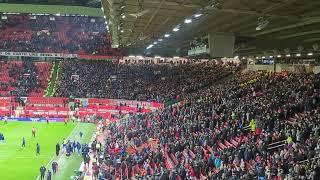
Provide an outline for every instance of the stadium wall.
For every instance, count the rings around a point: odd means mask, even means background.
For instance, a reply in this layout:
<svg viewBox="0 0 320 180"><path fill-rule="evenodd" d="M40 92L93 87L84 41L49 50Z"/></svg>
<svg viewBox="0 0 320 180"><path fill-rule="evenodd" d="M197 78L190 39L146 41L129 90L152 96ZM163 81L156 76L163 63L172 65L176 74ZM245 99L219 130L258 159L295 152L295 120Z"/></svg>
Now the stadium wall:
<svg viewBox="0 0 320 180"><path fill-rule="evenodd" d="M295 73L304 72L312 72L316 74L320 73L320 66L315 66L307 64L275 64L277 65L271 64L273 65L247 65L246 71L262 71L281 72L285 71L290 72L297 72Z"/></svg>
<svg viewBox="0 0 320 180"><path fill-rule="evenodd" d="M247 65L247 70L250 71L256 71L260 70L267 71L274 71L274 65Z"/></svg>

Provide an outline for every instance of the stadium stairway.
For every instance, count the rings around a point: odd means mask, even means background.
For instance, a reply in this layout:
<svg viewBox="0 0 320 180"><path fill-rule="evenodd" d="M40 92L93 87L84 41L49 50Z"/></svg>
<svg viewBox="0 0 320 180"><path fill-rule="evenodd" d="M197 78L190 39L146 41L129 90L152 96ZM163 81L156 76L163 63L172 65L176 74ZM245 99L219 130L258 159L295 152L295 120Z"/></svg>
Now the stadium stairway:
<svg viewBox="0 0 320 180"><path fill-rule="evenodd" d="M50 78L48 83L47 90L45 92L45 96L48 97L52 97L55 93L56 83L58 76L60 65L59 67L60 61L55 61L53 66L52 67Z"/></svg>

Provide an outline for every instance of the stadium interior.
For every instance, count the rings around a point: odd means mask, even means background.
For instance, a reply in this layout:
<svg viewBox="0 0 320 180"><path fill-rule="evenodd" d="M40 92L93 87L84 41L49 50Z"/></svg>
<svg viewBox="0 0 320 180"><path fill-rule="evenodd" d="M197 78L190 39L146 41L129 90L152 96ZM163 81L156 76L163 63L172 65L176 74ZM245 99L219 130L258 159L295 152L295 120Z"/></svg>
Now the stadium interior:
<svg viewBox="0 0 320 180"><path fill-rule="evenodd" d="M182 180L304 180L320 180L320 32L320 1L298 0L82 0L0 0L0 179L11 180L31 179L42 180L93 180L126 179Z"/></svg>

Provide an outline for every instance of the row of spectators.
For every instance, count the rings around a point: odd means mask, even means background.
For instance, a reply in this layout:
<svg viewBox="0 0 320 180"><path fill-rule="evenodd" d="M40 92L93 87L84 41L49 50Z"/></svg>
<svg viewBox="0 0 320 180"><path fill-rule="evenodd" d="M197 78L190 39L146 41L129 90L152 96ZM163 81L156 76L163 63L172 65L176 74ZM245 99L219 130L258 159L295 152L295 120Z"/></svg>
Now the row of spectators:
<svg viewBox="0 0 320 180"><path fill-rule="evenodd" d="M103 155L98 162L98 168L94 167L94 173L98 175L98 179L112 179L116 177L125 179L133 177L164 179L288 179L318 179L320 175L320 163L319 159L320 143L319 137L320 133L320 115L319 111L320 99L319 93L320 85L320 75L308 74L281 74L259 73L237 74L234 79L229 80L222 84L210 86L188 95L185 100L176 106L169 107L157 112L144 115L134 115L123 121L109 125L104 132L105 138Z"/></svg>
<svg viewBox="0 0 320 180"><path fill-rule="evenodd" d="M0 50L4 51L25 52L57 53L91 54L108 55L117 55L115 50L111 48L110 40L109 41L104 18L76 16L64 17L66 16L46 16L12 15L2 15L6 17L1 19L0 24Z"/></svg>
<svg viewBox="0 0 320 180"><path fill-rule="evenodd" d="M139 100L144 101L144 100L162 102L169 99L169 100L178 98L182 96L214 83L219 79L231 73L235 66L230 66L230 68L224 68L220 65L204 63L196 64L182 64L174 66L172 65L161 65L127 64L123 65L110 62L77 61L73 60L62 62L59 80L57 86L57 96L68 97L93 97L117 99Z"/></svg>

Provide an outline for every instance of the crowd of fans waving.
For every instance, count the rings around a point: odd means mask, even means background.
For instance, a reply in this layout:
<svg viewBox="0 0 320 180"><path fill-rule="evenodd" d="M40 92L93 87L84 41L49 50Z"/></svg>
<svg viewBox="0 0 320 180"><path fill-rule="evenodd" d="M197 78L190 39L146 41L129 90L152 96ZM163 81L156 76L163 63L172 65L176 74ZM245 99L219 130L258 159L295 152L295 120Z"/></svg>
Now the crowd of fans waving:
<svg viewBox="0 0 320 180"><path fill-rule="evenodd" d="M319 75L309 74L297 74L247 73L245 74L237 74L234 78L219 85L212 85L190 94L180 103L149 114L132 116L125 120L106 126L103 132L105 136L103 151L98 161L94 163L94 173L97 179L128 178L175 179L291 179L318 179L320 175L320 163L319 159L320 145L319 109L320 99L319 95L320 81Z"/></svg>

